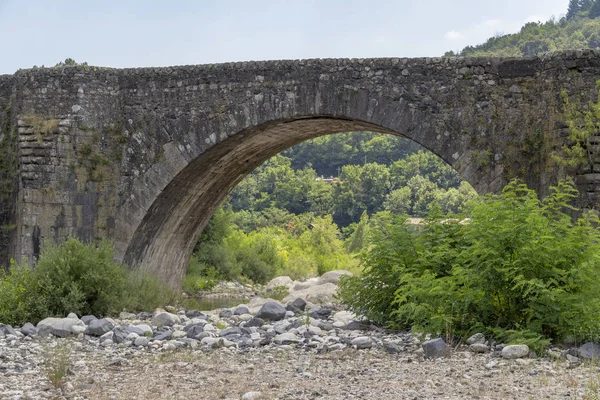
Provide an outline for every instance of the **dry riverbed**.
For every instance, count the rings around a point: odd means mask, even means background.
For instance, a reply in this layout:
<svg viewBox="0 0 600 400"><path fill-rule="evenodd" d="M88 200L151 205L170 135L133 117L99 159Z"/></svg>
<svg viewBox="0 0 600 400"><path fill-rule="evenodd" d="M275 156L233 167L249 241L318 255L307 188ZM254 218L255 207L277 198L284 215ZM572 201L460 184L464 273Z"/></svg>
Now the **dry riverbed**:
<svg viewBox="0 0 600 400"><path fill-rule="evenodd" d="M51 385L41 364L25 375L17 373L4 376L0 385L1 399L241 399L247 392L261 392L261 397L246 397L257 399L552 399L597 399L600 384L598 366L585 363L576 367L566 361L552 361L545 359L504 360L488 354L473 354L467 350L454 352L450 358L426 359L412 352L389 354L379 348L360 350L348 348L323 354L290 347L264 347L253 349L181 349L159 354L136 351L77 351L72 354L73 365L62 388L56 389Z"/></svg>

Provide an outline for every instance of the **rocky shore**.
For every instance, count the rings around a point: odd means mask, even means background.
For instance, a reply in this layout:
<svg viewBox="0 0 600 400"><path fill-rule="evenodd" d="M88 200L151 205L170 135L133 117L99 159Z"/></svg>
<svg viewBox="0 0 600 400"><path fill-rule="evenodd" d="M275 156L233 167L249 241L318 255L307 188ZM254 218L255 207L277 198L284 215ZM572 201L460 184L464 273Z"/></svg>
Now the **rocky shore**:
<svg viewBox="0 0 600 400"><path fill-rule="evenodd" d="M600 383L599 369L592 359L600 355L600 346L588 343L577 349L552 349L547 358L537 357L525 346L508 346L497 344L480 334L470 337L466 344L453 348L439 338L418 338L408 333L390 333L333 304L314 304L300 297L281 303L273 300L256 297L246 304L231 308L204 312L167 307L154 312L137 314L121 313L117 319L70 315L66 318L47 318L36 325L26 324L22 327L0 326L0 399L360 399L449 399L598 398Z"/></svg>

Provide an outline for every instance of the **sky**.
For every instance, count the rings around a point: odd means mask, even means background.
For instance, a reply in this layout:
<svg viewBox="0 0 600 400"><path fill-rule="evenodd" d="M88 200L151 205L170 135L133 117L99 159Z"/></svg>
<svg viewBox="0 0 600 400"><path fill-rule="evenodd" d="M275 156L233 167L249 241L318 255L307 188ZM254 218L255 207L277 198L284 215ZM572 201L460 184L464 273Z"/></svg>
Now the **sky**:
<svg viewBox="0 0 600 400"><path fill-rule="evenodd" d="M100 1L42 0L0 0L0 37L2 41L0 74L14 73L17 69L43 65L51 66L67 58L97 66L118 67L134 67L216 63L235 61L317 58L347 58L440 56L449 50L457 51L468 45L480 44L493 35L517 32L525 22L545 21L565 14L569 0L381 0L377 1L353 0L160 0L104 0Z"/></svg>

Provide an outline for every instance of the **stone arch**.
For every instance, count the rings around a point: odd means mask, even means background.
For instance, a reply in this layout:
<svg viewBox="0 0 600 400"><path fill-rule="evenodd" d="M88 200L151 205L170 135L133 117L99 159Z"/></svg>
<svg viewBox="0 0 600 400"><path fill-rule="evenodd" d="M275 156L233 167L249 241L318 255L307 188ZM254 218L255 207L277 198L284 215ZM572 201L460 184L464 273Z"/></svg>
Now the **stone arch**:
<svg viewBox="0 0 600 400"><path fill-rule="evenodd" d="M244 177L269 158L294 145L306 140L325 135L353 131L370 131L407 137L398 131L379 125L354 119L318 115L273 121L245 129L223 140L189 162L160 193L147 211L132 237L125 252L124 260L129 266L141 265L144 270L150 271L173 286L177 286L185 274L187 263L201 232L216 209L226 196ZM491 175L481 179L478 169L457 162L456 157L440 152L435 143L425 141L418 144L438 155L456 169L477 191L487 191L490 183L497 180L497 176Z"/></svg>
<svg viewBox="0 0 600 400"><path fill-rule="evenodd" d="M201 228L220 199L245 174L267 157L312 136L354 130L365 130L402 135L422 145L450 164L480 193L498 191L508 179L518 177L542 194L562 171L550 162L549 155L569 137L562 110L561 89L582 104L597 98L596 82L600 65L600 54L592 50L551 54L540 58L416 58L291 60L157 68L119 69L87 67L67 67L18 71L15 75L0 76L0 147L17 149L10 173L15 179L14 189L0 194L0 203L15 205L10 213L0 213L0 224L14 228L0 236L0 258L11 257L32 263L38 238L41 247L69 236L91 241L107 238L115 242L116 259L154 271L175 286L183 273L183 260L195 238L192 226ZM598 208L600 175L591 171L567 172L574 175L582 192L582 206ZM52 134L42 136L24 115L58 125ZM90 171L97 166L103 171L104 181Z"/></svg>

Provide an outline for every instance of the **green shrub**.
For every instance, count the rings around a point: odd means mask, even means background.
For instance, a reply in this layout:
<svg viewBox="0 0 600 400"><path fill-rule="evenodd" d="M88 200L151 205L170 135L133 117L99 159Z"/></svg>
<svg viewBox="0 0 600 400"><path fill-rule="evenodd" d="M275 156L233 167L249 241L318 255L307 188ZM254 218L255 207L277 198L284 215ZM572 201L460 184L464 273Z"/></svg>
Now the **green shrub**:
<svg viewBox="0 0 600 400"><path fill-rule="evenodd" d="M63 317L71 312L81 315L90 314L101 316L112 314L125 309L132 312L149 311L157 307L177 303L178 295L158 279L140 271L130 272L128 268L113 261L113 251L109 243L103 243L96 247L91 244L85 244L71 237L62 246L52 246L45 249L35 267L21 266L12 261L9 273L0 272L0 322L20 325L26 322L36 322L43 318L52 316Z"/></svg>
<svg viewBox="0 0 600 400"><path fill-rule="evenodd" d="M38 295L43 299L48 315L64 316L71 312L81 315L91 314L100 315L106 315L111 312L118 311L121 297L125 289L125 283L128 271L125 267L114 262L114 253L108 243L102 243L96 248L92 245L83 243L71 237L62 246L52 246L45 249L34 269L34 273L39 279Z"/></svg>
<svg viewBox="0 0 600 400"><path fill-rule="evenodd" d="M192 295L202 291L211 290L218 282L220 278L219 272L213 267L199 260L195 253L190 259L187 271L182 283L182 289L187 293Z"/></svg>
<svg viewBox="0 0 600 400"><path fill-rule="evenodd" d="M31 294L38 292L38 278L29 266L19 266L11 259L10 273L0 269L0 323L17 324L21 324L31 319L38 319L43 317L44 310L41 304L40 298Z"/></svg>
<svg viewBox="0 0 600 400"><path fill-rule="evenodd" d="M346 279L341 282L341 297L354 310L377 322L398 329L408 329L438 334L457 333L465 337L475 329L517 331L527 340L543 337L557 339L574 336L582 340L598 338L600 331L600 295L595 287L600 274L600 237L591 217L574 221L566 211L577 194L572 184L561 182L543 202L523 185L513 182L506 187L501 195L490 195L473 204L469 223L460 223L458 219L443 218L439 213L431 215L420 229L412 229L399 218L395 223L383 225L372 234L372 250L363 256L364 277Z"/></svg>

